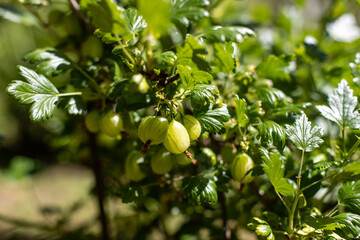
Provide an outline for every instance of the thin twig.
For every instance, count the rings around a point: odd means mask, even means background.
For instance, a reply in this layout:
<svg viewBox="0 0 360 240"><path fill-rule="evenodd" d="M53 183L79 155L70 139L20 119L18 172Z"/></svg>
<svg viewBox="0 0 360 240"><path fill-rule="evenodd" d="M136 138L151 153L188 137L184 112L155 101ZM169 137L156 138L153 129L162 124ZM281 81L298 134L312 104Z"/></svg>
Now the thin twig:
<svg viewBox="0 0 360 240"><path fill-rule="evenodd" d="M225 193L218 191L219 202L221 206L222 214L223 228L224 240L230 240L231 238L231 232L227 225L227 211L226 200L224 194Z"/></svg>

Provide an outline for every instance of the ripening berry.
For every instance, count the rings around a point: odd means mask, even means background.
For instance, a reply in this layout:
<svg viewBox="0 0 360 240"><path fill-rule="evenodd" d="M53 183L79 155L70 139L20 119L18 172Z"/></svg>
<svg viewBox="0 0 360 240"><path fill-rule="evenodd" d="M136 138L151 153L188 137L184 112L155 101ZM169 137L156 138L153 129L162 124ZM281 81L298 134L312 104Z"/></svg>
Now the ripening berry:
<svg viewBox="0 0 360 240"><path fill-rule="evenodd" d="M134 152L129 153L125 161L125 173L128 179L132 181L139 181L143 179L146 175L141 171L140 164L144 162L144 158L142 154L136 151L132 151Z"/></svg>
<svg viewBox="0 0 360 240"><path fill-rule="evenodd" d="M247 172L254 167L254 164L251 158L246 153L242 153L236 155L232 163L231 169L231 173L234 179L234 180L238 181L242 183L250 183L253 179L254 178L250 174L246 175Z"/></svg>
<svg viewBox="0 0 360 240"><path fill-rule="evenodd" d="M154 145L159 144L163 142L167 135L169 124L167 119L162 117L148 116L142 120L139 126L138 133L139 138L140 138L143 143L147 143L147 141L150 141L150 145Z"/></svg>
<svg viewBox="0 0 360 240"><path fill-rule="evenodd" d="M108 112L102 115L100 119L99 124L101 131L108 136L114 138L118 136L121 132L123 129L123 122L120 115L112 111L108 111Z"/></svg>
<svg viewBox="0 0 360 240"><path fill-rule="evenodd" d="M164 146L171 152L175 154L179 154L184 152L190 145L190 140L189 135L185 127L179 122L173 119L169 125L167 136L164 141Z"/></svg>
<svg viewBox="0 0 360 240"><path fill-rule="evenodd" d="M163 148L164 149L162 149L154 154L151 159L151 167L154 173L159 174L163 174L167 173L172 170L173 164L170 152Z"/></svg>
<svg viewBox="0 0 360 240"><path fill-rule="evenodd" d="M191 141L192 140L196 140L200 136L201 132L201 126L199 121L194 117L190 115L185 115L183 118L183 123L185 127L188 132Z"/></svg>

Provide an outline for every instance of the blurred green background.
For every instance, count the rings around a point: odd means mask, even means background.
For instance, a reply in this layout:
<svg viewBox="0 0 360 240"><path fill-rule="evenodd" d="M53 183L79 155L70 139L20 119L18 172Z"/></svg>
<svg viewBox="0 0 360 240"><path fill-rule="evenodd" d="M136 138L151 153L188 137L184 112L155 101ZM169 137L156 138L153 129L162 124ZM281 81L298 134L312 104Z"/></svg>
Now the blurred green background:
<svg viewBox="0 0 360 240"><path fill-rule="evenodd" d="M82 30L80 23L72 13L67 0L25 0L37 7L25 7L20 1L10 0L1 0L0 5L0 176L0 239L96 239L99 228L96 218L96 205L91 193L93 186L92 175L83 157L87 150L81 146L85 144L81 131L81 124L72 124L83 120L79 117L70 117L59 109L49 121L33 123L29 121L27 105L20 105L12 98L5 93L5 89L11 80L19 79L16 66L20 64L27 65L22 59L25 54L37 48L52 46L57 47L67 41L79 41L77 33ZM295 72L299 87L288 94L292 97L316 102L320 97L308 90L315 88L322 94L329 92L329 85L335 86L341 78L352 80L348 63L354 61L355 53L360 51L360 13L359 0L221 0L211 12L212 22L219 25L243 25L254 29L259 36L255 39L246 40L240 47L241 64L257 64L269 55L296 54L305 56ZM137 216L130 205L121 205L117 199L112 199L108 207L113 222L117 227L118 239L130 239L134 236L130 232L139 229ZM175 233L188 219L174 208L169 211L169 226L164 226L170 235ZM152 221L148 215L139 221L148 225L146 236L150 239L165 239L164 235L151 228L147 221ZM237 239L257 239L246 230L244 225L238 229ZM75 59L80 50L75 47L64 45L59 48ZM145 207L149 213L159 210L161 204L154 199ZM65 77L51 79L59 88L67 81ZM358 96L360 83L355 81L353 88ZM199 238L207 239L207 233L205 228ZM199 239L188 236L180 239ZM52 223L53 228L47 229L48 223ZM276 86L283 90L287 86ZM199 212L205 209L194 209Z"/></svg>

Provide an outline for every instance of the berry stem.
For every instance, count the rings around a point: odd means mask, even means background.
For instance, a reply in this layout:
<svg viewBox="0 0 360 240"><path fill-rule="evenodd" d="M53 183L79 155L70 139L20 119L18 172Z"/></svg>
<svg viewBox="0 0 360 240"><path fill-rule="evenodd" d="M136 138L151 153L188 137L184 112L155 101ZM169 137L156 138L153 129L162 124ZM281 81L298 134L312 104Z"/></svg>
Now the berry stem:
<svg viewBox="0 0 360 240"><path fill-rule="evenodd" d="M142 149L141 153L143 154L147 154L146 153L150 148L151 140L147 140L143 146Z"/></svg>

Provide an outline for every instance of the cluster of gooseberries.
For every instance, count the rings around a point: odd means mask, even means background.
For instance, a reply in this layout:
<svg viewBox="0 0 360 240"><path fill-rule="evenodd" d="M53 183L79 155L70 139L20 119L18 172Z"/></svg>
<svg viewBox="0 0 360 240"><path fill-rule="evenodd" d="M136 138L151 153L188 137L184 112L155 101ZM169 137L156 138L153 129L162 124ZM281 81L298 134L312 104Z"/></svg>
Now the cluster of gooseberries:
<svg viewBox="0 0 360 240"><path fill-rule="evenodd" d="M166 118L161 116L148 116L142 119L138 129L138 136L144 144L142 152L134 151L129 153L125 161L125 172L129 180L134 181L141 181L146 175L141 169L141 165L145 160L144 155L151 145L156 145L163 144L163 147L151 156L150 164L152 171L157 174L164 174L170 172L175 162L180 165L189 165L192 161L191 154L187 151L190 146L190 142L199 138L201 133L201 126L198 120L194 117L190 115L183 115L170 121ZM123 122L120 115L112 111L110 111L100 114L99 110L88 113L85 119L85 124L88 130L94 133L100 130L106 135L113 138L121 138L120 134L123 129ZM248 183L254 178L247 172L255 166L250 156L245 153L241 153L236 155L232 162L231 169L231 174L234 180L243 183ZM213 166L216 162L216 157L214 153L211 160ZM203 148L209 150L213 153L211 149ZM203 154L208 155L208 153Z"/></svg>

